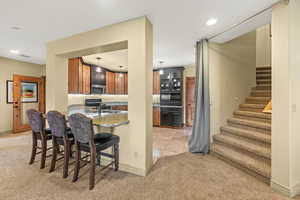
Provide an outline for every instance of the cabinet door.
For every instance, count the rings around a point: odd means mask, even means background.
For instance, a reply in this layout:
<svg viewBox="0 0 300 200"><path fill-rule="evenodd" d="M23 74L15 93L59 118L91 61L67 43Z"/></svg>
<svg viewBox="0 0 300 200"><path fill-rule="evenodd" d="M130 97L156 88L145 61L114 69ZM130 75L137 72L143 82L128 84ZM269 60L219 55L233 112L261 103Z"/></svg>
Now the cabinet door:
<svg viewBox="0 0 300 200"><path fill-rule="evenodd" d="M83 85L82 83L83 87L82 85L83 90L82 93L85 94L90 94L91 90L91 86L90 88L91 83L90 78L91 78L91 74L90 67L86 65L82 65L82 79Z"/></svg>
<svg viewBox="0 0 300 200"><path fill-rule="evenodd" d="M153 126L160 126L160 108L153 108Z"/></svg>
<svg viewBox="0 0 300 200"><path fill-rule="evenodd" d="M106 74L106 93L109 94L115 94L115 74L112 72L107 71Z"/></svg>
<svg viewBox="0 0 300 200"><path fill-rule="evenodd" d="M125 81L124 73L115 73L115 94L125 94L125 85L124 81Z"/></svg>
<svg viewBox="0 0 300 200"><path fill-rule="evenodd" d="M160 94L160 75L159 71L154 71L153 74L153 94Z"/></svg>
<svg viewBox="0 0 300 200"><path fill-rule="evenodd" d="M128 73L125 73L124 76L124 94L128 94Z"/></svg>
<svg viewBox="0 0 300 200"><path fill-rule="evenodd" d="M79 58L70 58L68 62L68 93L73 94L80 93L80 89L79 80L80 76L79 75L81 72L79 65Z"/></svg>

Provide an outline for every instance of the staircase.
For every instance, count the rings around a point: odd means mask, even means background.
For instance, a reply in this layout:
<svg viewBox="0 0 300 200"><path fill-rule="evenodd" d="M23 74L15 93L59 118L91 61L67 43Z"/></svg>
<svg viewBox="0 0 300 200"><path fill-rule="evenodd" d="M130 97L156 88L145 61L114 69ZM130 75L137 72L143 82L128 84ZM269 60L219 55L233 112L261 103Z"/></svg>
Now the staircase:
<svg viewBox="0 0 300 200"><path fill-rule="evenodd" d="M247 97L245 103L240 105L238 110L233 112L233 117L227 120L227 125L221 127L220 130L221 134L213 135L213 143L211 150L216 156L229 163L237 167L269 184L271 175L271 114L267 114L262 112L264 108L271 99L271 67L262 67L256 69L256 80L257 86L253 88L249 97Z"/></svg>

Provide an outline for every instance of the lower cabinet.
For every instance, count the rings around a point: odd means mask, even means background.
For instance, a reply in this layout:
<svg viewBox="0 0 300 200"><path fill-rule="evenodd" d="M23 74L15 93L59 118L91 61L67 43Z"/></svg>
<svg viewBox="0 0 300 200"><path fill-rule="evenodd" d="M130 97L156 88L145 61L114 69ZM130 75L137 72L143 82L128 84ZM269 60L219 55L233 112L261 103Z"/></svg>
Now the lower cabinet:
<svg viewBox="0 0 300 200"><path fill-rule="evenodd" d="M112 110L118 110L127 111L128 110L128 106L112 106Z"/></svg>
<svg viewBox="0 0 300 200"><path fill-rule="evenodd" d="M160 108L158 107L153 107L153 126L160 126Z"/></svg>

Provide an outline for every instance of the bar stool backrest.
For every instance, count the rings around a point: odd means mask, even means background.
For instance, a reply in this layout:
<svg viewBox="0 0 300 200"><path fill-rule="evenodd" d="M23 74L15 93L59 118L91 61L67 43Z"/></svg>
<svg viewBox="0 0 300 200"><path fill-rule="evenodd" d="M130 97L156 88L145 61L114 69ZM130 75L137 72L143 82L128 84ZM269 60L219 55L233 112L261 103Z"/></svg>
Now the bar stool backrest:
<svg viewBox="0 0 300 200"><path fill-rule="evenodd" d="M57 137L62 137L67 136L66 131L67 126L66 124L66 120L64 115L57 111L49 111L47 114L47 119L49 126L51 130L52 135L56 136Z"/></svg>
<svg viewBox="0 0 300 200"><path fill-rule="evenodd" d="M30 109L26 111L27 117L29 121L29 124L31 128L34 133L42 133L44 131L45 123L45 118L44 118L42 113L34 109Z"/></svg>
<svg viewBox="0 0 300 200"><path fill-rule="evenodd" d="M93 124L92 119L91 119L80 113L75 113L77 114L73 114L67 119L69 119L69 123L73 134L74 134L75 138L76 141L80 143L90 143L90 145L93 145L94 143L94 135Z"/></svg>

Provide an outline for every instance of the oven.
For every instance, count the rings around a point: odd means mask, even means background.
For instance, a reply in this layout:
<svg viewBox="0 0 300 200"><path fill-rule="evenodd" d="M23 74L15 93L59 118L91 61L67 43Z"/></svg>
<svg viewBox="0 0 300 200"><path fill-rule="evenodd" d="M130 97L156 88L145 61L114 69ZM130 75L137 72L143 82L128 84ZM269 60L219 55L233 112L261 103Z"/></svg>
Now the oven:
<svg viewBox="0 0 300 200"><path fill-rule="evenodd" d="M177 106L181 106L182 104L182 97L181 93L167 93L165 94L161 93L160 98L160 104L162 105Z"/></svg>

